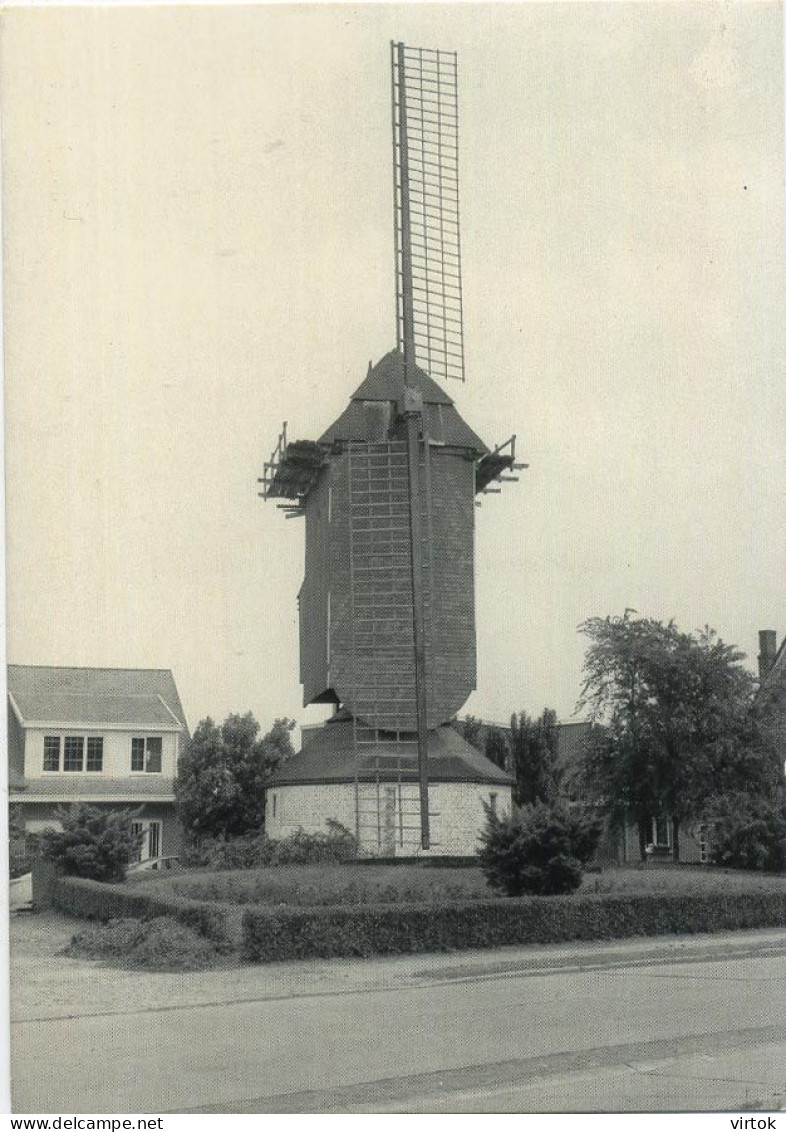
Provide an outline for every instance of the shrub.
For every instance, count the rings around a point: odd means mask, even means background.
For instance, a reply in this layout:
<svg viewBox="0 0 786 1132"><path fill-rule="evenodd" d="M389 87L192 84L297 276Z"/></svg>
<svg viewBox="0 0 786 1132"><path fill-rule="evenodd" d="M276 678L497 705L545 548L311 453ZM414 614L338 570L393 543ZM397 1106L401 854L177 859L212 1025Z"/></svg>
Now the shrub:
<svg viewBox="0 0 786 1132"><path fill-rule="evenodd" d="M783 805L755 795L736 793L717 798L710 806L707 816L710 838L710 859L714 864L750 870L780 871L786 868L786 818Z"/></svg>
<svg viewBox="0 0 786 1132"><path fill-rule="evenodd" d="M353 859L357 854L355 838L342 824L330 818L327 822L328 833L307 833L301 829L289 837L278 841L269 842L271 856L268 863L281 865L286 864L319 864Z"/></svg>
<svg viewBox="0 0 786 1132"><path fill-rule="evenodd" d="M230 838L210 837L203 838L189 847L183 855L183 860L186 865L214 869L250 869L262 866L269 852L264 835L257 832Z"/></svg>
<svg viewBox="0 0 786 1132"><path fill-rule="evenodd" d="M356 857L356 840L344 826L332 819L327 819L327 833L307 833L301 829L289 837L276 841L267 839L263 834L255 833L226 838L203 838L188 850L184 858L187 864L216 870L231 869L251 869L275 865L298 864L318 864L350 860Z"/></svg>
<svg viewBox="0 0 786 1132"><path fill-rule="evenodd" d="M45 857L55 862L66 874L107 882L124 880L127 867L140 845L140 836L132 831L131 822L139 811L130 809L114 810L78 803L70 807L62 807L56 814L62 826L62 831L44 830L40 836L41 849Z"/></svg>
<svg viewBox="0 0 786 1132"><path fill-rule="evenodd" d="M106 924L89 926L74 935L66 954L84 957L117 960L126 966L151 970L194 970L212 965L218 959L218 951L211 942L171 917L161 916L145 921L134 919L111 920Z"/></svg>
<svg viewBox="0 0 786 1132"><path fill-rule="evenodd" d="M486 826L481 835L482 846L478 854L481 869L491 887L503 891L507 896L536 895L555 895L574 891L581 883L583 871L579 854L588 852L590 838L584 821L575 820L565 812L541 802L515 809L510 816L499 816L490 807L486 807Z"/></svg>
<svg viewBox="0 0 786 1132"><path fill-rule="evenodd" d="M52 904L61 911L86 919L94 919L105 922L119 918L151 919L157 916L171 916L200 934L219 944L225 944L229 938L227 909L216 905L176 896L161 898L130 886L101 883L88 879L63 876L53 885Z"/></svg>
<svg viewBox="0 0 786 1132"><path fill-rule="evenodd" d="M681 893L613 896L591 895L556 896L546 900L535 897L455 903L313 908L248 908L243 915L243 956L251 961L266 962L306 958L346 957L552 943L579 940L617 939L640 935L707 932L786 925L786 894L762 891L748 894L698 894L687 901Z"/></svg>

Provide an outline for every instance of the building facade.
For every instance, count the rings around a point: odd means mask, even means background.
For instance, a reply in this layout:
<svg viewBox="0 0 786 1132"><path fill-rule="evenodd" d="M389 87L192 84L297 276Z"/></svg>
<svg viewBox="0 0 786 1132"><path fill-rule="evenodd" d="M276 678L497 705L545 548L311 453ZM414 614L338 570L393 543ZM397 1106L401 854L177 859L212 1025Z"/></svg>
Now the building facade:
<svg viewBox="0 0 786 1132"><path fill-rule="evenodd" d="M174 810L174 784L179 756L188 741L188 729L174 679L170 670L78 668L8 665L8 739L10 804L16 808L26 833L37 833L47 828L59 828L59 807L80 802L102 807L135 809L133 823L142 836L140 860L179 854L183 835Z"/></svg>

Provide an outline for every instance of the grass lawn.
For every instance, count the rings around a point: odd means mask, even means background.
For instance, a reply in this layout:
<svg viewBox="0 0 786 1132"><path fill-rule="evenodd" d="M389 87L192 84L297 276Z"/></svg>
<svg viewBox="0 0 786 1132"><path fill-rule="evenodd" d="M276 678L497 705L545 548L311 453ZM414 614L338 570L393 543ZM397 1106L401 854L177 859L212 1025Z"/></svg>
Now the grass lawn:
<svg viewBox="0 0 786 1132"><path fill-rule="evenodd" d="M479 869L427 868L403 865L289 865L247 870L191 870L160 877L141 873L132 883L143 884L164 897L168 894L204 900L243 904L306 906L321 905L449 901L487 898L493 895Z"/></svg>
<svg viewBox="0 0 786 1132"><path fill-rule="evenodd" d="M417 865L325 865L291 865L249 870L190 870L163 876L140 874L132 881L165 898L166 894L239 905L252 904L300 906L416 902L439 902L495 898L496 894L490 889L478 868L427 868ZM762 891L786 891L786 876L696 867L657 867L641 868L609 867L599 874L586 874L579 893L620 894L673 893L681 894L738 893Z"/></svg>

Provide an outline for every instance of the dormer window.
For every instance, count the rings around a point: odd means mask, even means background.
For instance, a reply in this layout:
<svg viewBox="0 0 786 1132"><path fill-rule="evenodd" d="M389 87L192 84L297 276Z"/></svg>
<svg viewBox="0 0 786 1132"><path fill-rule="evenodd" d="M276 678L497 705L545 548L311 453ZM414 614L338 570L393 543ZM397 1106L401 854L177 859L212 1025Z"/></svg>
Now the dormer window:
<svg viewBox="0 0 786 1132"><path fill-rule="evenodd" d="M46 772L59 772L60 768L60 755L61 741L60 736L44 736L44 746L43 769Z"/></svg>
<svg viewBox="0 0 786 1132"><path fill-rule="evenodd" d="M53 773L66 772L64 773L103 772L103 736L81 736L69 735L62 738L58 736L44 736L43 771ZM60 762L61 746L63 755L62 768Z"/></svg>
<svg viewBox="0 0 786 1132"><path fill-rule="evenodd" d="M147 737L132 737L131 766L132 773L160 773L162 769L162 737L149 736Z"/></svg>

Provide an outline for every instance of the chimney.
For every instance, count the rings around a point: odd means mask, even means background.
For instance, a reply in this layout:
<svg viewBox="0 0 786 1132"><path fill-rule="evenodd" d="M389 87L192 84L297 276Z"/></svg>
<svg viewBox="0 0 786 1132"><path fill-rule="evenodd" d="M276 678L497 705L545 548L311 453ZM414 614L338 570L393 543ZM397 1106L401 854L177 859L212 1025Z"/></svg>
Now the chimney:
<svg viewBox="0 0 786 1132"><path fill-rule="evenodd" d="M763 679L771 669L775 660L776 652L776 631L772 630L759 630L759 653L758 660L759 678Z"/></svg>

